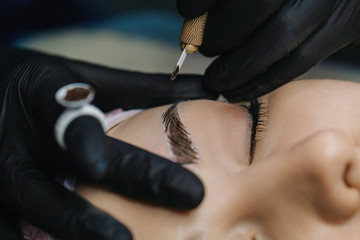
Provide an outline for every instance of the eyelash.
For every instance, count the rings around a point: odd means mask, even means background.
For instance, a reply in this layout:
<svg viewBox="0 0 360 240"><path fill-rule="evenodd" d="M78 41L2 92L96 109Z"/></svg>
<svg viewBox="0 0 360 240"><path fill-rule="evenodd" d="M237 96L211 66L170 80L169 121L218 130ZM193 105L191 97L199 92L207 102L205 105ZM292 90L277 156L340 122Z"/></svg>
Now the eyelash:
<svg viewBox="0 0 360 240"><path fill-rule="evenodd" d="M249 106L245 105L241 105L246 108L252 118L251 137L250 154L250 158L249 165L251 165L252 164L255 147L257 143L259 140L257 137L258 133L259 133L264 130L265 126L266 126L265 117L265 109L264 105L262 101L258 99L249 97L248 100L251 104Z"/></svg>

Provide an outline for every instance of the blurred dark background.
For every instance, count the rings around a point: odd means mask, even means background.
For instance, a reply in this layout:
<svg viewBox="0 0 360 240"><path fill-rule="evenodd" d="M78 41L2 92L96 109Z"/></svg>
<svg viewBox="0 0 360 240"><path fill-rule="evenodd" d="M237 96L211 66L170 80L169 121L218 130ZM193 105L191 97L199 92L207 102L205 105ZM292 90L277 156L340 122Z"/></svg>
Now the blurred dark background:
<svg viewBox="0 0 360 240"><path fill-rule="evenodd" d="M161 40L165 40L173 45L178 44L178 38L181 27L182 21L181 17L177 14L176 5L176 0L67 0L0 0L0 46L16 45L22 39L32 35L34 33L42 32L55 29L65 28L69 26L81 26L103 28L110 28L119 32L124 32L134 34L141 33L142 36L147 36L156 37ZM353 68L360 69L360 48L347 48L336 53L324 62L330 62L341 63L339 68L342 69L344 64ZM137 13L131 16L131 22L125 17L132 13Z"/></svg>
<svg viewBox="0 0 360 240"><path fill-rule="evenodd" d="M176 13L176 0L129 0L125 1L107 0L0 0L0 45L10 45L15 39L35 31L49 29L82 23L94 22L134 11L146 9L155 9L172 13Z"/></svg>

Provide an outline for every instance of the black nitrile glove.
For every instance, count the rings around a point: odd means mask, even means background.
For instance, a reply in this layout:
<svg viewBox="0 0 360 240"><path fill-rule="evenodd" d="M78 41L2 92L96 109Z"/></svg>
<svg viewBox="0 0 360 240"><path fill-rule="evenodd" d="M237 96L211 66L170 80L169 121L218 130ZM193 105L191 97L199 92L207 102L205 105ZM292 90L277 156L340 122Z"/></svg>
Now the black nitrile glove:
<svg viewBox="0 0 360 240"><path fill-rule="evenodd" d="M179 13L187 18L193 18L209 11L207 23L205 28L203 45L199 49L206 56L222 55L209 66L204 77L204 82L207 89L221 93L231 101L241 100L240 95L250 94L256 97L271 91L297 77L328 56L344 47L357 45L360 40L360 0L236 0L177 0Z"/></svg>
<svg viewBox="0 0 360 240"><path fill-rule="evenodd" d="M54 138L54 123L64 109L57 103L54 97L56 90L65 85L75 82L83 82L92 86L96 93L94 105L105 111L120 107L124 109L145 108L165 104L183 99L204 98L216 98L201 88L201 77L192 75L180 75L176 81L169 81L169 75L155 74L146 74L117 70L26 50L0 48L0 222L7 222L3 208L12 215L12 220L8 219L11 227L0 227L0 236L11 236L14 230L13 219L24 219L46 231L58 239L69 240L98 240L131 239L131 235L125 227L107 214L97 209L76 194L65 189L54 181L55 177L64 173L76 176L85 180L105 185L121 194L167 207L183 210L195 208L203 198L203 186L199 179L189 171L177 164L120 141L106 137L98 120L88 116L79 117L70 124L65 133L65 142L69 150L61 150Z"/></svg>

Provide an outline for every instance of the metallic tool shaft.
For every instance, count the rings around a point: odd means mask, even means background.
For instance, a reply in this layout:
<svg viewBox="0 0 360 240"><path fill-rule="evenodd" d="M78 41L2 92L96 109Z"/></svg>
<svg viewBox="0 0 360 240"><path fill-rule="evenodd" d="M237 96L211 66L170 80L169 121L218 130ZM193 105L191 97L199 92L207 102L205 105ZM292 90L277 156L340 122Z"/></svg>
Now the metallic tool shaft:
<svg viewBox="0 0 360 240"><path fill-rule="evenodd" d="M181 44L180 45L183 51L178 61L170 78L172 80L174 80L179 72L181 67L185 60L187 54L192 54L196 53L199 47L201 46L208 13L205 13L199 17L192 19L185 19L180 37Z"/></svg>

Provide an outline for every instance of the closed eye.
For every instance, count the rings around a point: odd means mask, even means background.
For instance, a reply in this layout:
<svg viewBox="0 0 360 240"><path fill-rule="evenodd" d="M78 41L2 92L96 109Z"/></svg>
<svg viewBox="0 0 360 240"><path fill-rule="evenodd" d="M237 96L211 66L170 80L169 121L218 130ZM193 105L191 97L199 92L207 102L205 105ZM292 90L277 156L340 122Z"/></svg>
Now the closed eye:
<svg viewBox="0 0 360 240"><path fill-rule="evenodd" d="M249 162L250 166L253 163L256 146L259 140L257 136L259 132L263 131L266 125L265 111L266 109L262 101L258 99L254 98L248 97L249 105L241 105L241 106L246 108L250 115L252 119L250 123L251 134L250 147L250 158Z"/></svg>

